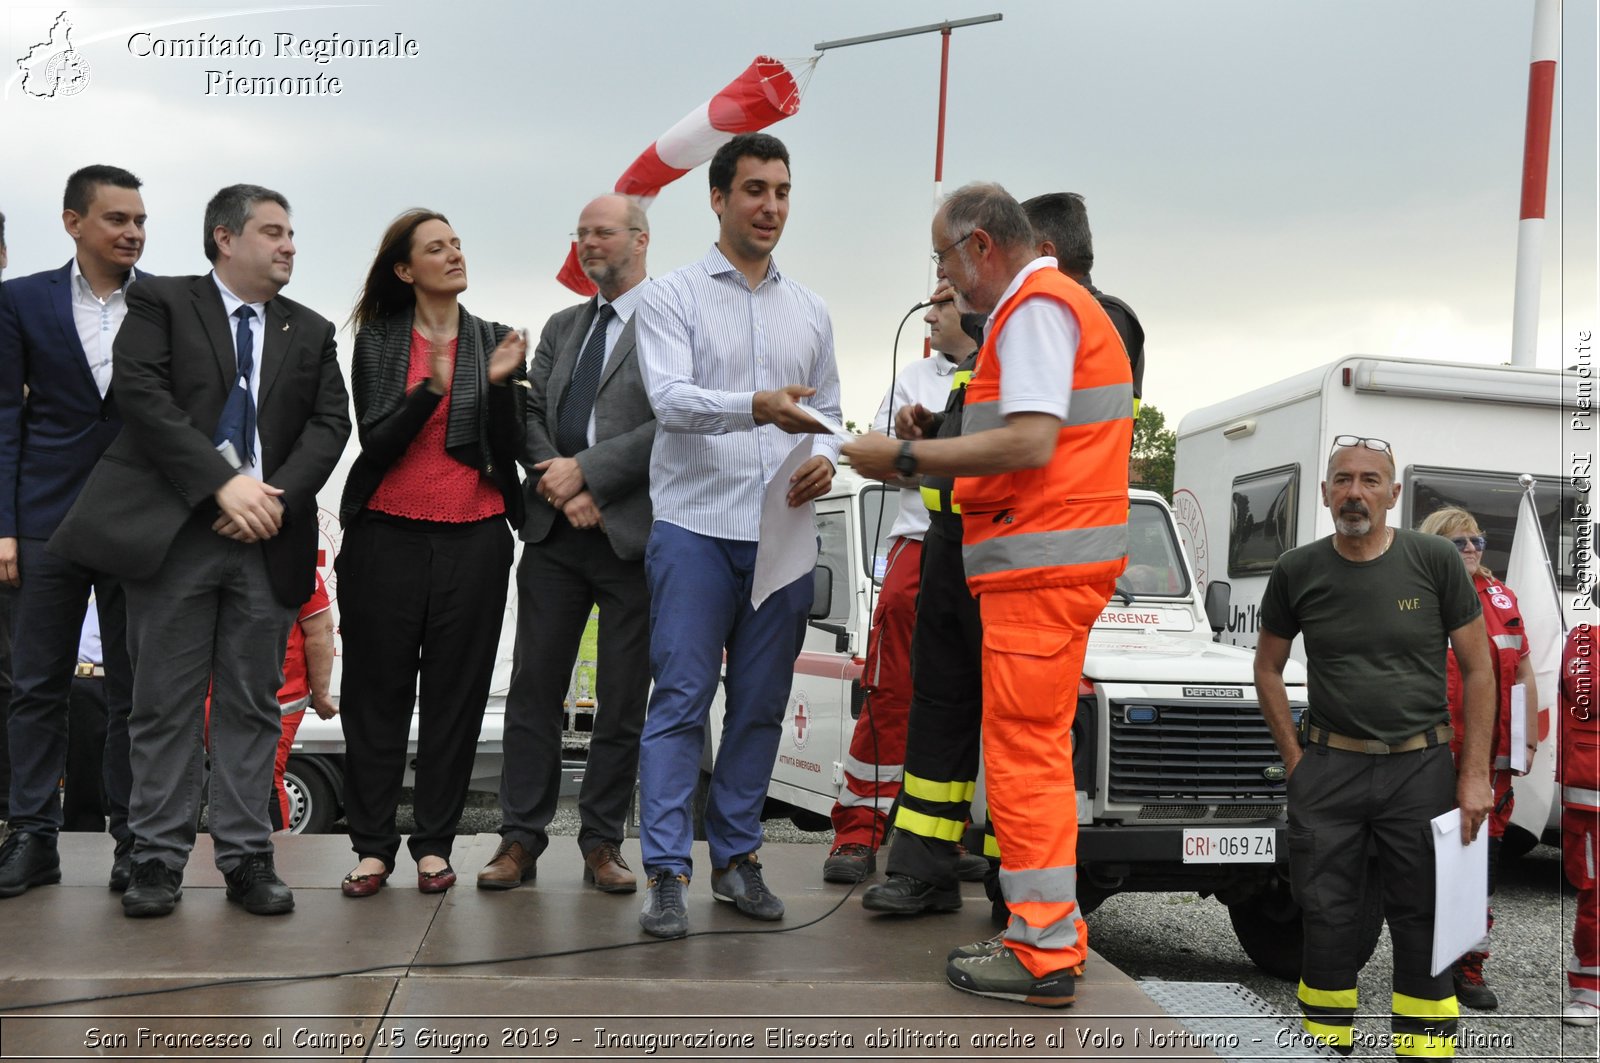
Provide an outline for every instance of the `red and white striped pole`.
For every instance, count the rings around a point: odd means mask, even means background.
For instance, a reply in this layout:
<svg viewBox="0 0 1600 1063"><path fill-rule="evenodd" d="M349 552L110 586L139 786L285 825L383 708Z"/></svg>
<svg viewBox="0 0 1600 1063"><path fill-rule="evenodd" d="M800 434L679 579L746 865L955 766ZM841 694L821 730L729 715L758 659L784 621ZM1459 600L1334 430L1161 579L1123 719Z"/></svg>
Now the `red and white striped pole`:
<svg viewBox="0 0 1600 1063"><path fill-rule="evenodd" d="M1535 366L1542 268L1542 249L1550 149L1550 134L1557 63L1560 49L1561 0L1535 0L1535 5L1514 293L1512 351L1511 365Z"/></svg>

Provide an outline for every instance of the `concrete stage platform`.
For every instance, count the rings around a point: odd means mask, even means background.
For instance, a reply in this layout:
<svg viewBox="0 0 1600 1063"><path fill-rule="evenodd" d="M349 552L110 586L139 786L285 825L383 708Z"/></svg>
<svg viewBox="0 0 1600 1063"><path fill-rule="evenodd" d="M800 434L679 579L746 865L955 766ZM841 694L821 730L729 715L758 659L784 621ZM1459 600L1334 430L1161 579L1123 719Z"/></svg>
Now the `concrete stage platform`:
<svg viewBox="0 0 1600 1063"><path fill-rule="evenodd" d="M967 906L957 913L902 919L868 914L846 887L821 883L817 847L774 843L761 851L769 883L788 906L782 923L755 923L711 897L708 870L689 887L690 938L662 943L641 934L635 920L644 895L604 895L581 884L582 863L572 838L555 838L534 882L505 893L476 890L475 873L494 852L496 835L459 838L453 859L462 883L444 895L421 895L405 851L394 879L375 897L351 901L337 887L354 861L344 836L278 836L277 870L296 891L297 909L285 917L255 917L226 901L207 835L200 836L175 914L157 920L129 920L105 882L113 854L106 836L67 834L60 838L64 880L0 904L0 1059L155 1058L275 1059L390 1058L1051 1059L1217 1059L1124 974L1092 955L1073 1008L1049 1011L962 994L944 983L944 955L951 946L989 936L988 904L979 885L963 885ZM637 840L628 839L623 852L638 867Z"/></svg>

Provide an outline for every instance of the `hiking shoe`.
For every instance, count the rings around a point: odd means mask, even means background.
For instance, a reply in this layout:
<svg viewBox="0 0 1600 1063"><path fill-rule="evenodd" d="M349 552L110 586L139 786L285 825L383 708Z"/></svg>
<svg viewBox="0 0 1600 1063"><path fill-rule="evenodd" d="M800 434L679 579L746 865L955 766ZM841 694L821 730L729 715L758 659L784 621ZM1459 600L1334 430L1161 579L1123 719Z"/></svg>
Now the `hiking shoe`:
<svg viewBox="0 0 1600 1063"><path fill-rule="evenodd" d="M1486 984L1483 974L1484 953L1470 952L1450 966L1456 997L1461 1005L1476 1010L1495 1010L1499 1003L1496 993Z"/></svg>
<svg viewBox="0 0 1600 1063"><path fill-rule="evenodd" d="M956 845L957 856L955 868L955 875L958 880L968 882L982 882L988 875L990 868L990 862L988 858L978 853L972 853L963 846Z"/></svg>
<svg viewBox="0 0 1600 1063"><path fill-rule="evenodd" d="M977 995L1025 1003L1041 1007L1057 1008L1069 1006L1075 1002L1075 969L1066 968L1038 976L1031 974L1009 947L1002 947L992 953L949 960L946 971L949 983L956 988Z"/></svg>
<svg viewBox="0 0 1600 1063"><path fill-rule="evenodd" d="M269 852L248 853L236 867L224 873L226 899L231 902L241 904L248 913L260 915L285 914L292 911L295 903L292 891L276 874L273 854Z"/></svg>
<svg viewBox="0 0 1600 1063"><path fill-rule="evenodd" d="M640 927L651 936L669 939L684 937L689 932L684 891L689 883L688 877L665 868L657 868L649 873L646 903L639 916Z"/></svg>
<svg viewBox="0 0 1600 1063"><path fill-rule="evenodd" d="M714 898L734 903L739 911L755 919L771 921L781 919L784 913L784 904L764 883L761 867L754 853L733 860L727 868L712 873L712 890Z"/></svg>
<svg viewBox="0 0 1600 1063"><path fill-rule="evenodd" d="M867 910L897 914L919 914L925 912L948 912L958 910L963 904L957 887L939 887L907 875L891 873L887 881L868 888L863 894L862 903Z"/></svg>
<svg viewBox="0 0 1600 1063"><path fill-rule="evenodd" d="M1565 1006L1562 1013L1562 1022L1567 1025L1579 1027L1588 1027L1595 1026L1600 1016L1600 1007L1585 1001L1570 1000Z"/></svg>
<svg viewBox="0 0 1600 1063"><path fill-rule="evenodd" d="M869 845L855 843L844 843L836 846L824 861L823 870L823 881L834 883L858 883L875 871L875 853Z"/></svg>
<svg viewBox="0 0 1600 1063"><path fill-rule="evenodd" d="M1004 939L1005 931L1002 930L990 938L981 941L955 947L947 955L947 961L952 961L957 959L977 957L990 954L1004 947Z"/></svg>
<svg viewBox="0 0 1600 1063"><path fill-rule="evenodd" d="M61 879L60 861L55 838L24 831L9 835L0 846L0 897L16 896L35 886L59 883Z"/></svg>

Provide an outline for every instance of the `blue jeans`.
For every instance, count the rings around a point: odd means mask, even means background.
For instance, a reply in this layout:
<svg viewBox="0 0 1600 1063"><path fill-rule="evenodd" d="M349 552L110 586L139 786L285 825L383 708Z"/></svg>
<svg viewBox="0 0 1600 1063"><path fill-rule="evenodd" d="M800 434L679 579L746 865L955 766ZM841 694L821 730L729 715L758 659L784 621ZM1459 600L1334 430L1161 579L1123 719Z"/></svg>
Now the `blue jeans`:
<svg viewBox="0 0 1600 1063"><path fill-rule="evenodd" d="M782 724L813 595L813 578L810 573L772 594L757 611L750 602L757 543L703 536L657 520L646 548L645 567L651 593L650 665L654 680L640 750L641 847L646 871L662 868L686 875L691 874L692 805L705 738L708 713L716 691L726 649L726 710L705 813L705 831L713 866L720 867L761 847L760 816L780 740Z"/></svg>

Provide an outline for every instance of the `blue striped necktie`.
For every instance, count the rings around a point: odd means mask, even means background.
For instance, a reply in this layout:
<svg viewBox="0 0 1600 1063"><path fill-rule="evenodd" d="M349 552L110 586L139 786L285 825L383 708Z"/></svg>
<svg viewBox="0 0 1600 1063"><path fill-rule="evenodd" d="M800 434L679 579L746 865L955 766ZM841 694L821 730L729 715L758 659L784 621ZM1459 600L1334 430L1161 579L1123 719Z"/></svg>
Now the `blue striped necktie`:
<svg viewBox="0 0 1600 1063"><path fill-rule="evenodd" d="M580 355L571 380L559 404L557 424L557 447L563 456L574 456L588 447L588 424L593 408L604 363L607 325L616 314L610 303L599 307L591 333Z"/></svg>
<svg viewBox="0 0 1600 1063"><path fill-rule="evenodd" d="M227 398L212 443L219 447L225 442L231 442L235 453L244 467L254 464L254 445L256 433L256 405L250 389L254 349L251 324L256 312L248 305L242 305L232 315L237 319L236 334L236 378Z"/></svg>

